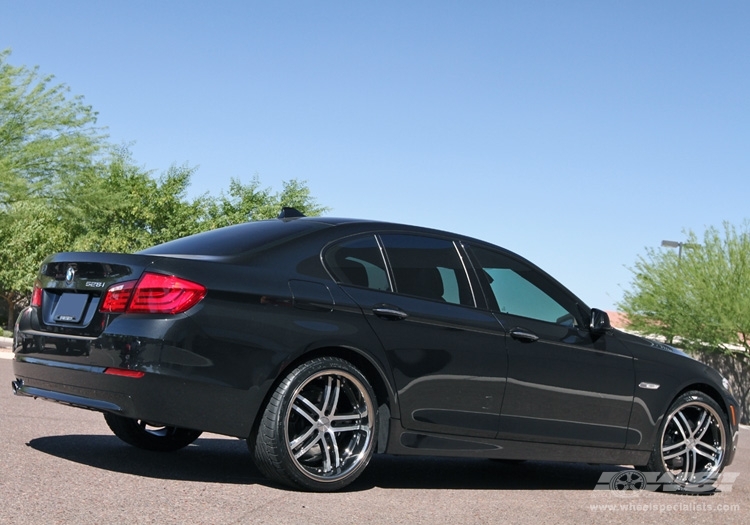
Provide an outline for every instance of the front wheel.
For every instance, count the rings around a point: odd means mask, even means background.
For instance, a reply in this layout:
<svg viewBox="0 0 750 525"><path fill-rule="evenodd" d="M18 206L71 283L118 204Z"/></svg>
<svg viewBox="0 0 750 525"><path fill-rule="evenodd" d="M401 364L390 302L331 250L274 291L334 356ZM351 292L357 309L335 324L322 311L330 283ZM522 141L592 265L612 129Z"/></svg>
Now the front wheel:
<svg viewBox="0 0 750 525"><path fill-rule="evenodd" d="M698 492L712 489L713 485L724 467L730 430L724 412L713 399L699 391L689 391L677 398L669 409L660 429L659 439L652 453L646 469L663 474L674 490L689 492Z"/></svg>
<svg viewBox="0 0 750 525"><path fill-rule="evenodd" d="M201 435L202 431L159 425L155 425L142 420L131 419L110 413L105 413L104 418L112 432L123 441L133 446L146 450L167 452L183 448L191 444Z"/></svg>
<svg viewBox="0 0 750 525"><path fill-rule="evenodd" d="M303 363L286 376L276 389L268 403L257 431L248 441L256 465L268 478L289 486L311 491L326 492L341 489L355 480L368 464L372 456L377 428L377 412L374 392L363 374L349 362L335 357L322 357Z"/></svg>

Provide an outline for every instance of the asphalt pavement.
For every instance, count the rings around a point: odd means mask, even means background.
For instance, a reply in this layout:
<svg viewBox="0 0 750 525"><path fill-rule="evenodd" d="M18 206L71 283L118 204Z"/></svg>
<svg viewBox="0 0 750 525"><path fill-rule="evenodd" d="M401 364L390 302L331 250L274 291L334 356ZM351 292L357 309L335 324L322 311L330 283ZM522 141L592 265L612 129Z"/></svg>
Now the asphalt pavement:
<svg viewBox="0 0 750 525"><path fill-rule="evenodd" d="M9 359L12 358L12 339L7 337L0 337L0 359L5 358Z"/></svg>
<svg viewBox="0 0 750 525"><path fill-rule="evenodd" d="M750 524L750 430L742 428L738 458L725 472L720 492L709 496L684 496L646 491L613 492L601 478L629 468L625 466L533 462L513 463L477 459L423 458L376 456L361 477L345 493L317 494L290 491L269 482L256 470L243 441L207 433L186 449L173 453L152 453L128 446L112 435L99 413L12 395L10 384L13 377L11 360L1 359L0 370L0 523L123 524L157 523L226 524L365 524L570 523L640 523L691 522L733 524Z"/></svg>

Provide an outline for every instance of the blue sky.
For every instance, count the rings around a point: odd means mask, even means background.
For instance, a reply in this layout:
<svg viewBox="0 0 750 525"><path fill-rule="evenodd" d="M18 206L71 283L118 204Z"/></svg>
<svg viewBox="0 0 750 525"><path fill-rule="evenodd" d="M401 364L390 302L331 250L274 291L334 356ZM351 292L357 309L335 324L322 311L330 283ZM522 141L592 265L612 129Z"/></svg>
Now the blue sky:
<svg viewBox="0 0 750 525"><path fill-rule="evenodd" d="M331 215L383 219L461 232L505 246L536 262L593 306L612 310L630 284L632 265L647 246L658 246L663 239L683 241L686 228L698 232L726 221L739 225L750 215L750 2L654 1L297 1L0 1L0 49L12 48L12 64L33 66L63 82L95 108L113 143L130 143L135 160L158 175L173 164L197 166L190 194L227 190L231 176L246 181L257 175L263 185L279 189L283 180L304 179L319 202L331 207Z"/></svg>

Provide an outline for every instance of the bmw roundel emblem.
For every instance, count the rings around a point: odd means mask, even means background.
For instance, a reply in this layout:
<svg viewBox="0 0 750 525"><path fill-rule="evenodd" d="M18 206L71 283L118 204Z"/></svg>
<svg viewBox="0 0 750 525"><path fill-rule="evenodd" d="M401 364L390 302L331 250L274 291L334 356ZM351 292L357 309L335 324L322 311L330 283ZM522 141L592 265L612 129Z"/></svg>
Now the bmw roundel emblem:
<svg viewBox="0 0 750 525"><path fill-rule="evenodd" d="M74 266L69 266L66 273L66 283L68 284L72 283L75 277L76 270Z"/></svg>

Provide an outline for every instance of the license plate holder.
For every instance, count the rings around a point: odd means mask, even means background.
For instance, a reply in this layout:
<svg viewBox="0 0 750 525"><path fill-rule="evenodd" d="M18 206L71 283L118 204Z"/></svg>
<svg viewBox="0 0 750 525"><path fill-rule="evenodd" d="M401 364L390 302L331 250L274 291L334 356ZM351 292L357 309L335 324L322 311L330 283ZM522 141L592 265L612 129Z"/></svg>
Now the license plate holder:
<svg viewBox="0 0 750 525"><path fill-rule="evenodd" d="M52 317L56 322L73 323L79 323L83 317L89 297L88 294L70 293L62 294L55 307Z"/></svg>

